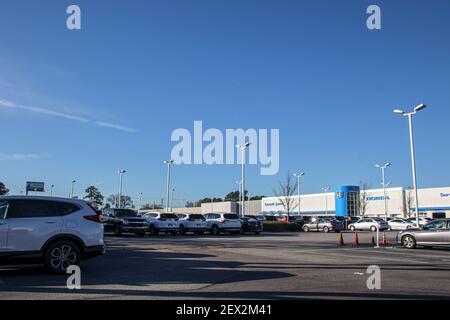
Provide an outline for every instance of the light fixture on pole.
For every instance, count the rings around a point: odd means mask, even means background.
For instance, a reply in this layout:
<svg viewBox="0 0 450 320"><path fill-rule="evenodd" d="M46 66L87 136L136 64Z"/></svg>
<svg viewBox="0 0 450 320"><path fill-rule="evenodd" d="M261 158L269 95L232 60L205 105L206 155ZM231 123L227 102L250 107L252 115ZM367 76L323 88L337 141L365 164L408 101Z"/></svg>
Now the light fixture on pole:
<svg viewBox="0 0 450 320"><path fill-rule="evenodd" d="M175 164L174 163L174 160L167 160L163 162L167 165L167 172L166 191L166 213L170 212L169 211L169 207L170 187L171 169L171 165Z"/></svg>
<svg viewBox="0 0 450 320"><path fill-rule="evenodd" d="M323 193L324 192L325 197L326 211L326 215L328 215L328 198L327 194L330 189L330 187L328 186L323 188L322 189Z"/></svg>
<svg viewBox="0 0 450 320"><path fill-rule="evenodd" d="M118 197L116 205L117 208L121 208L122 206L122 184L123 176L126 172L126 170L120 170L118 171L119 177L119 188Z"/></svg>
<svg viewBox="0 0 450 320"><path fill-rule="evenodd" d="M293 174L297 179L297 186L298 202L298 212L299 216L301 214L300 205L301 201L300 196L300 177L304 176L306 174L303 172L299 173L295 173Z"/></svg>
<svg viewBox="0 0 450 320"><path fill-rule="evenodd" d="M386 187L385 178L385 169L391 165L391 163L387 163L383 165L376 165L374 166L380 169L381 169L382 177L383 194L384 202L384 207L386 222L388 217L387 206Z"/></svg>
<svg viewBox="0 0 450 320"><path fill-rule="evenodd" d="M245 150L250 146L250 142L248 142L243 145L236 145L236 149L237 148L241 150L242 174L241 187L242 207L241 217L245 216Z"/></svg>
<svg viewBox="0 0 450 320"><path fill-rule="evenodd" d="M412 167L413 183L415 198L416 223L417 227L420 228L419 217L418 192L417 187L416 167L415 160L415 150L414 146L413 127L412 116L427 107L425 104L418 104L412 112L406 112L400 109L394 109L394 113L400 114L408 117L409 127L410 140L411 156Z"/></svg>
<svg viewBox="0 0 450 320"><path fill-rule="evenodd" d="M71 193L70 198L73 198L74 196L74 186L76 182L76 181L74 178L71 182Z"/></svg>
<svg viewBox="0 0 450 320"><path fill-rule="evenodd" d="M51 186L50 196L53 196L53 190L55 186L53 183Z"/></svg>

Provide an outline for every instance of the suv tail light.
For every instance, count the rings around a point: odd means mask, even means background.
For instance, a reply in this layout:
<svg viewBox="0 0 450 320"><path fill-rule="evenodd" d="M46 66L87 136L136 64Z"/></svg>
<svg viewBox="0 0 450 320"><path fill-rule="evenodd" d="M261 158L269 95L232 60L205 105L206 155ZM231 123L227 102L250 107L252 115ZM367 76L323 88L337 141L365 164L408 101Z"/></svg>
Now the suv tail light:
<svg viewBox="0 0 450 320"><path fill-rule="evenodd" d="M91 221L99 223L103 222L102 221L102 216L97 214L95 215L90 215L84 216L85 219Z"/></svg>

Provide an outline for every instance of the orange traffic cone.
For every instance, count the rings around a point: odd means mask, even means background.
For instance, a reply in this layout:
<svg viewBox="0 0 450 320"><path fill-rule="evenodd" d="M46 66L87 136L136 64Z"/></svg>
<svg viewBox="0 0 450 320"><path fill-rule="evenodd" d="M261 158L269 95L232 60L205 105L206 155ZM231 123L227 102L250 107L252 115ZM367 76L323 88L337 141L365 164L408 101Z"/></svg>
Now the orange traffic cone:
<svg viewBox="0 0 450 320"><path fill-rule="evenodd" d="M339 244L340 246L344 246L345 245L342 232L340 233Z"/></svg>
<svg viewBox="0 0 450 320"><path fill-rule="evenodd" d="M360 244L359 241L359 237L357 231L355 234L354 244L357 246L361 245Z"/></svg>
<svg viewBox="0 0 450 320"><path fill-rule="evenodd" d="M387 241L386 235L384 231L383 234L381 241L381 245L387 246L386 245L388 244Z"/></svg>

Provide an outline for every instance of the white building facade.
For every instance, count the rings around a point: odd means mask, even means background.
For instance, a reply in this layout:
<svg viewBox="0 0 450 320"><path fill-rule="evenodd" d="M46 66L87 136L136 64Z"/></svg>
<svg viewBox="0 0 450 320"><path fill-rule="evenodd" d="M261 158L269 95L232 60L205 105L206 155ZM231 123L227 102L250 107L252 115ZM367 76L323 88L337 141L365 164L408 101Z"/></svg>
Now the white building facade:
<svg viewBox="0 0 450 320"><path fill-rule="evenodd" d="M352 187L353 197L348 197L341 191L348 187L337 187L335 192L301 195L300 198L300 215L359 215L378 217L384 217L386 210L388 217L404 217L415 216L415 199L413 190L401 188L386 188L386 202L383 189L373 189L364 191L360 190L356 187ZM433 218L450 218L450 187L444 187L440 188L428 188L418 189L419 205L419 212L421 216L427 216ZM261 209L261 214L285 214L286 210L282 200L276 197L262 198ZM291 201L291 214L299 214L298 203L298 196L294 195ZM345 200L346 209L344 214L342 207L342 200ZM358 208L355 214L354 205ZM357 198L356 204L353 199Z"/></svg>

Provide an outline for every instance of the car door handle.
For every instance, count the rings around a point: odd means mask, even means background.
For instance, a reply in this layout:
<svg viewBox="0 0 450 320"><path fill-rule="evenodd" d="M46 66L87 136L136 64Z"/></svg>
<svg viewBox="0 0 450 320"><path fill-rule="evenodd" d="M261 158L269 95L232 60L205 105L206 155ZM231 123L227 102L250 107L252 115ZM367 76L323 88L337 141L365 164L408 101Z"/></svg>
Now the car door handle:
<svg viewBox="0 0 450 320"><path fill-rule="evenodd" d="M55 221L45 221L46 224L54 224L57 222Z"/></svg>

